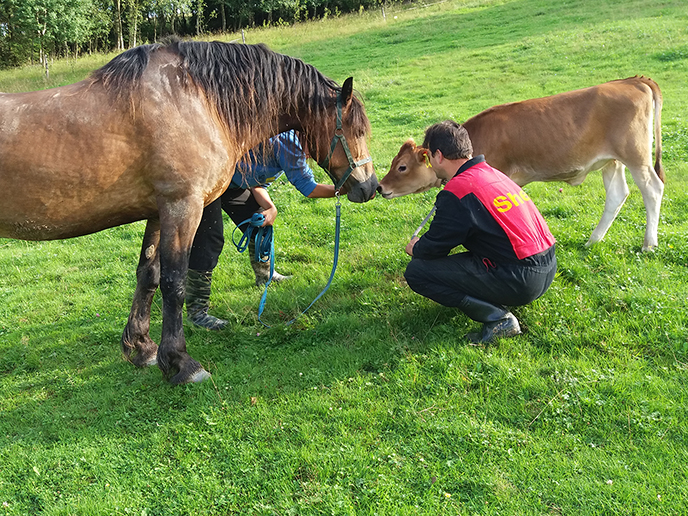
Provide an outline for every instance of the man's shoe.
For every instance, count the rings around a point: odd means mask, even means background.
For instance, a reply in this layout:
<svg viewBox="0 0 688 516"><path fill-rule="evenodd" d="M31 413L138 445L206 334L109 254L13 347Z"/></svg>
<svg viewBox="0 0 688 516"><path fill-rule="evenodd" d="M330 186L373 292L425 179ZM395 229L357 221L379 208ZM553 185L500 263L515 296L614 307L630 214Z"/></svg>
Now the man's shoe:
<svg viewBox="0 0 688 516"><path fill-rule="evenodd" d="M504 319L494 322L484 323L481 333L475 332L466 335L470 343L487 343L499 338L506 338L515 336L521 334L520 326L515 316L509 312Z"/></svg>

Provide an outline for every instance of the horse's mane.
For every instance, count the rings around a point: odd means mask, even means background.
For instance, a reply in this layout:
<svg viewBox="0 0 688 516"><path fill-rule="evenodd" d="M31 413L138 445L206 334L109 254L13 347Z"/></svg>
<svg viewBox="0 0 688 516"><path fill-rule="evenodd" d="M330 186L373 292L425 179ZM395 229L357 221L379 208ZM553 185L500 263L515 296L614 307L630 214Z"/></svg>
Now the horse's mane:
<svg viewBox="0 0 688 516"><path fill-rule="evenodd" d="M131 90L137 86L143 73L148 66L150 55L153 51L157 50L162 45L157 44L153 45L144 45L132 48L118 55L105 65L91 73L91 81L102 83L106 89L118 97L131 92Z"/></svg>
<svg viewBox="0 0 688 516"><path fill-rule="evenodd" d="M273 52L263 44L251 45L217 42L182 41L174 40L167 43L135 47L121 54L92 74L92 81L102 83L113 95L122 96L129 94L136 89L153 53L164 49L181 57L181 65L191 82L203 91L223 121L245 139L261 134L264 138L266 123L276 124L279 113L286 109L292 113L304 113L303 130L309 132L333 104L341 88L337 83L321 74L316 68L296 58ZM364 134L369 132L369 123L360 100L354 96L351 109L346 114L347 124Z"/></svg>

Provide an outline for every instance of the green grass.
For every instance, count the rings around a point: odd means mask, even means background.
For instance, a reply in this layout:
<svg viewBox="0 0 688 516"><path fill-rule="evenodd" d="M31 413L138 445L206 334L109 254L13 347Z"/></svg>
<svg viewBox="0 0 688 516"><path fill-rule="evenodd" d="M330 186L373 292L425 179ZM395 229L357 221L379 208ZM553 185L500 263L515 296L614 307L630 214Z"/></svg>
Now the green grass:
<svg viewBox="0 0 688 516"><path fill-rule="evenodd" d="M460 313L416 296L403 282L406 241L430 208L436 192L360 205L343 202L340 265L330 291L293 326L266 329L256 321L261 290L254 286L247 257L232 250L228 222L226 247L215 275L212 311L232 323L220 334L185 327L189 352L213 374L212 381L173 389L156 369L137 370L122 359L118 345L135 285L135 270L144 224L138 223L71 240L33 243L0 239L0 514L273 515L347 514L682 515L688 503L688 388L687 243L688 181L688 14L681 0L610 1L479 0L388 12L386 23L378 12L247 33L248 43L265 42L274 50L302 58L341 83L351 74L364 98L373 129L370 147L380 177L406 137L421 139L425 126L451 116L461 121L491 105L560 92L642 73L658 81L664 94L663 135L667 181L656 253L640 253L646 215L636 186L604 241L588 249L583 246L601 216L604 194L600 173L593 173L583 185L531 184L526 188L558 240L559 274L546 296L515 311L526 333L487 347L468 346L462 336L476 325ZM277 268L296 277L270 289L265 319L272 324L296 315L325 286L333 260L334 200L307 200L282 181L271 188L279 213L276 225ZM110 57L54 62L48 84L36 67L0 73L0 92L29 90L77 81ZM155 299L151 334L160 339L160 300Z"/></svg>

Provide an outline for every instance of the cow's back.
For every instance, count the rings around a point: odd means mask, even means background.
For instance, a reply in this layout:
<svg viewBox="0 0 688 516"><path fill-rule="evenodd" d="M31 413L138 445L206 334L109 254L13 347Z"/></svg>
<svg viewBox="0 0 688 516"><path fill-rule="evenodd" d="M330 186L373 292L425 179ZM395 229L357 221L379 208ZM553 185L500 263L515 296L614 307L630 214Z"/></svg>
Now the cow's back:
<svg viewBox="0 0 688 516"><path fill-rule="evenodd" d="M647 127L647 119L652 120L653 81L641 77L613 81L596 86L546 97L501 105L489 108L463 123L471 138L475 154L484 154L491 165L501 170L521 185L534 181L564 181L575 184L581 183L588 171L599 168L613 158L622 161L636 139L629 139L629 131L651 140L651 127Z"/></svg>

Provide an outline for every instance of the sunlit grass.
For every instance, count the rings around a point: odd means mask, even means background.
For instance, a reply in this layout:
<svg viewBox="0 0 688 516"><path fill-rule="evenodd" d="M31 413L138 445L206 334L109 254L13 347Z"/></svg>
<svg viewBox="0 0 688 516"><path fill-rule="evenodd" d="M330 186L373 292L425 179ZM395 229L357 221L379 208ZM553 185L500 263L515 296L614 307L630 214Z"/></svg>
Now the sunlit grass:
<svg viewBox="0 0 688 516"><path fill-rule="evenodd" d="M413 294L403 281L405 243L433 204L435 192L359 205L343 201L340 264L332 286L313 308L289 328L278 324L298 314L326 284L333 258L334 200L307 200L282 180L271 188L279 213L276 225L277 268L295 278L270 288L264 320L276 326L268 330L256 320L261 290L255 287L247 257L236 253L230 244L231 223L227 223L225 249L214 277L212 312L231 321L220 334L186 326L187 348L214 376L202 385L169 388L156 368L137 370L121 358L118 342L131 304L143 222L72 240L43 243L0 240L0 510L5 514L433 514L682 514L688 501L687 464L688 266L688 168L687 15L681 1L586 1L562 3L527 0L448 2L426 8L380 11L287 27L245 31L248 43L264 42L277 51L302 58L341 83L349 75L365 99L373 130L369 146L381 177L406 137L421 139L425 126L449 116L461 121L491 105L565 91L635 74L650 75L664 91L663 130L667 181L659 231L659 248L653 253L640 253L646 215L636 186L603 242L587 249L584 245L602 213L604 194L600 173L593 173L579 188L550 182L526 186L558 240L559 273L547 295L515 311L526 333L487 347L468 346L462 336L477 325L461 314ZM112 56L91 57L51 64L49 84L38 66L0 73L1 91L24 91L78 81ZM153 304L152 336L160 339L160 297Z"/></svg>

